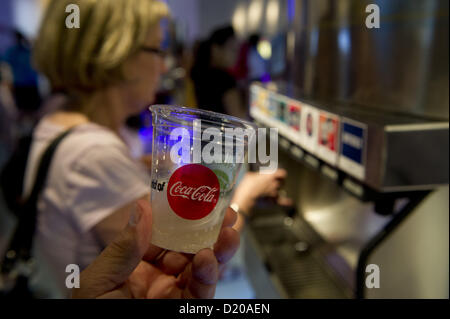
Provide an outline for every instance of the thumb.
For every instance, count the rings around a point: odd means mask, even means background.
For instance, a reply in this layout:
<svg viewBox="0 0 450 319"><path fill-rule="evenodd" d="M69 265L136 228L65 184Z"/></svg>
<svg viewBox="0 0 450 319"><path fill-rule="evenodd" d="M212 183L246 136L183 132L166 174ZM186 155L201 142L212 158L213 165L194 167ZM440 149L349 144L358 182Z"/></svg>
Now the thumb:
<svg viewBox="0 0 450 319"><path fill-rule="evenodd" d="M129 223L126 228L122 231L114 241L110 243L94 261L80 274L80 288L74 290L72 298L96 298L116 288L124 283L137 266L142 259L150 244L152 224L151 206L147 200L139 200L135 206L135 208L131 215Z"/></svg>
<svg viewBox="0 0 450 319"><path fill-rule="evenodd" d="M274 173L274 177L278 179L284 179L287 175L287 171L284 169L281 168L279 169Z"/></svg>

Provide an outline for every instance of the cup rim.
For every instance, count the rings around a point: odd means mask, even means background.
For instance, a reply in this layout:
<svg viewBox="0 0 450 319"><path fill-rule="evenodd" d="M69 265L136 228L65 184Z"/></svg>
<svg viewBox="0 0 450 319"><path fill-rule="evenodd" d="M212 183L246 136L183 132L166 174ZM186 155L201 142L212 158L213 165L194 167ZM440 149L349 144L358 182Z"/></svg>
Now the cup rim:
<svg viewBox="0 0 450 319"><path fill-rule="evenodd" d="M163 109L169 109L174 111L185 112L187 111L196 114L209 116L213 118L217 118L219 120L207 120L210 122L220 124L224 123L223 119L226 119L229 124L239 123L239 124L243 125L247 128L251 128L255 130L258 128L256 124L246 120L233 116L221 113L195 108L191 108L183 106L163 104L155 104L148 107L151 112L158 111Z"/></svg>

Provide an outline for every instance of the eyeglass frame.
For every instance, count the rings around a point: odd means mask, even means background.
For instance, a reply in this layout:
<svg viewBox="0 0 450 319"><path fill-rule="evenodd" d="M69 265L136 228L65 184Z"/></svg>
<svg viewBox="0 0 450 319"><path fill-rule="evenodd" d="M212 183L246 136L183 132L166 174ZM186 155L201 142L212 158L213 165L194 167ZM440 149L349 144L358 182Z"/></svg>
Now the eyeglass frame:
<svg viewBox="0 0 450 319"><path fill-rule="evenodd" d="M167 53L166 51L159 48L144 46L143 45L140 49L144 51L144 52L157 54L159 56L164 59L167 55Z"/></svg>

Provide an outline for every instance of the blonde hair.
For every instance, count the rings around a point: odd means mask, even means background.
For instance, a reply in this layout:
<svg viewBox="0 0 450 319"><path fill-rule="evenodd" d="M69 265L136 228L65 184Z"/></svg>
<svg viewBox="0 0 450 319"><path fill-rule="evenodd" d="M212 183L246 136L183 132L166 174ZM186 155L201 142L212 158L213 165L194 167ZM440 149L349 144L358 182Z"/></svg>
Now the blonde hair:
<svg viewBox="0 0 450 319"><path fill-rule="evenodd" d="M63 89L69 92L88 92L114 84L124 80L123 65L128 58L137 52L144 43L150 28L169 15L169 10L165 3L154 0L51 0L48 6L37 39L34 50L34 61L38 70L47 76L54 88ZM70 14L65 12L66 6L70 4L77 4L80 10L80 28L67 28L65 24L66 17Z"/></svg>

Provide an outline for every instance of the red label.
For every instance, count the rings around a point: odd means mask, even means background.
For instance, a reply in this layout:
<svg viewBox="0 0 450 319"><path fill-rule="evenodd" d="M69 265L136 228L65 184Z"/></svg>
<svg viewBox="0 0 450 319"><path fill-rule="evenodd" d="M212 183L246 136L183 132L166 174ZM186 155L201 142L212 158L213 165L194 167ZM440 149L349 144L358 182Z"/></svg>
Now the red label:
<svg viewBox="0 0 450 319"><path fill-rule="evenodd" d="M219 198L220 190L220 185L217 177L213 171L207 167L199 164L189 164L178 168L172 175L169 180L167 190L167 199L172 210L179 216L186 219L195 220L200 219L208 215L215 207Z"/></svg>

